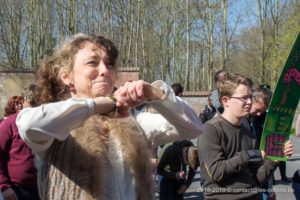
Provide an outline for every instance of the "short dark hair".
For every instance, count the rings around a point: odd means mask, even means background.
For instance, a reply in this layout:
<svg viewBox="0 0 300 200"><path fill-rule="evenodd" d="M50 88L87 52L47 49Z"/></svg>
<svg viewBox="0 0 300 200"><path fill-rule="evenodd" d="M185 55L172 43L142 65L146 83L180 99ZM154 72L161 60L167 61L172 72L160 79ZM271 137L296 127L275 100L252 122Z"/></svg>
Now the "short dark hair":
<svg viewBox="0 0 300 200"><path fill-rule="evenodd" d="M34 107L35 106L37 106L37 103L35 99L35 95L36 87L38 87L34 84L29 84L31 85L26 86L23 91L22 94L23 99L24 97L24 101L28 102L30 105Z"/></svg>
<svg viewBox="0 0 300 200"><path fill-rule="evenodd" d="M253 101L258 102L264 103L266 107L268 107L272 97L273 93L271 89L270 90L270 85L269 87L265 86L259 86L259 87L254 89L252 94L253 96Z"/></svg>
<svg viewBox="0 0 300 200"><path fill-rule="evenodd" d="M183 92L184 91L183 86L179 83L175 83L171 85L172 88L176 96L180 96Z"/></svg>
<svg viewBox="0 0 300 200"><path fill-rule="evenodd" d="M220 70L216 72L214 76L214 80L216 84L217 82L222 80L225 79L228 74L229 73L225 70Z"/></svg>

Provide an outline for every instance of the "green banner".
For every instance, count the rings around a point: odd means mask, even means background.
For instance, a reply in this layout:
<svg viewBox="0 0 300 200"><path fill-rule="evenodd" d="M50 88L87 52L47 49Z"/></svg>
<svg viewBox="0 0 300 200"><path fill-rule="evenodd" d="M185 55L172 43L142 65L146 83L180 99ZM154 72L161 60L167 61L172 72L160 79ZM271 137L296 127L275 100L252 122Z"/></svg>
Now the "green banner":
<svg viewBox="0 0 300 200"><path fill-rule="evenodd" d="M296 40L284 66L278 81L270 104L265 122L260 145L260 149L265 151L268 159L286 161L287 159L283 152L284 144L289 138L291 132L291 128L292 124L299 100L300 94L300 33L299 32Z"/></svg>

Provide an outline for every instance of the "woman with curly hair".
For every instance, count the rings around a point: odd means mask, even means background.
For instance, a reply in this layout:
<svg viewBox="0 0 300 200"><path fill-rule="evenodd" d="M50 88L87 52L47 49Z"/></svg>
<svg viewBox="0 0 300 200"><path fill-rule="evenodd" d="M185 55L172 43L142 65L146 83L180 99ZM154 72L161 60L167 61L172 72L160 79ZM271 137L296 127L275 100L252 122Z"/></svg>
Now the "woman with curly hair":
<svg viewBox="0 0 300 200"><path fill-rule="evenodd" d="M201 123L196 114L182 99L176 97L170 86L162 81L156 81L151 84L141 80L128 82L113 92L117 75L117 63L118 51L113 42L105 37L81 34L77 34L68 40L54 52L52 56L45 60L39 69L37 79L37 101L41 106L22 110L17 119L17 125L22 138L38 156L41 163L38 180L41 199L71 199L132 200L136 199L149 200L153 198L151 170L149 151L150 145L155 146L171 141L197 137L201 132ZM142 112L130 117L130 110L144 102L149 102L160 114Z"/></svg>
<svg viewBox="0 0 300 200"><path fill-rule="evenodd" d="M5 200L39 200L38 190L37 185L37 170L35 166L34 155L31 150L24 142L21 138L19 134L18 129L16 125L16 120L19 110L19 109L28 107L35 106L34 101L33 95L34 91L34 85L30 85L29 87L25 87L22 94L22 98L18 96L11 97L9 102L11 106L7 106L7 108L10 108L11 113L14 109L14 114L9 114L6 119L1 122L0 127L0 200L2 195Z"/></svg>
<svg viewBox="0 0 300 200"><path fill-rule="evenodd" d="M24 100L22 96L12 96L8 99L7 104L4 109L5 113L4 111L4 116L6 117L10 115L18 112L23 108L23 104Z"/></svg>

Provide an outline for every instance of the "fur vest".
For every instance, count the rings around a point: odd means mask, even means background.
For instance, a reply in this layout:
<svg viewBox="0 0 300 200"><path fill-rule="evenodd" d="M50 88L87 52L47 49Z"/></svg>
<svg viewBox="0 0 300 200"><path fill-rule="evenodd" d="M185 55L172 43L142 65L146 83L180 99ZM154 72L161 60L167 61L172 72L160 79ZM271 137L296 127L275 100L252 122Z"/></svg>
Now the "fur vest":
<svg viewBox="0 0 300 200"><path fill-rule="evenodd" d="M50 148L47 152L46 158L40 169L38 174L39 188L41 199L46 200L64 200L68 199L73 200L132 200L136 199L141 200L148 200L153 199L153 185L151 175L151 168L149 152L149 145L145 136L132 117L124 118L109 118L95 115L89 118L81 127L74 130L66 140L62 141L55 140Z"/></svg>

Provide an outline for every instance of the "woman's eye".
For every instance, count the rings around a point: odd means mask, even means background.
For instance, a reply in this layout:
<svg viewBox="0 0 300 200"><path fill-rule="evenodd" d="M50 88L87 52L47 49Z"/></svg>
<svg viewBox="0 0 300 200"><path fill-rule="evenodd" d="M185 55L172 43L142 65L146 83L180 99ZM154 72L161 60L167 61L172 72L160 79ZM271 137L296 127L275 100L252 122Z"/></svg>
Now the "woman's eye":
<svg viewBox="0 0 300 200"><path fill-rule="evenodd" d="M114 66L109 64L108 66L107 64L107 68L110 70L114 69L115 67Z"/></svg>
<svg viewBox="0 0 300 200"><path fill-rule="evenodd" d="M86 64L91 65L97 65L99 63L96 61L90 61Z"/></svg>

